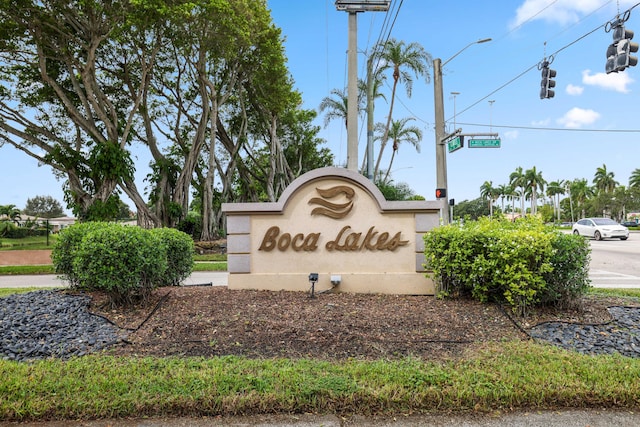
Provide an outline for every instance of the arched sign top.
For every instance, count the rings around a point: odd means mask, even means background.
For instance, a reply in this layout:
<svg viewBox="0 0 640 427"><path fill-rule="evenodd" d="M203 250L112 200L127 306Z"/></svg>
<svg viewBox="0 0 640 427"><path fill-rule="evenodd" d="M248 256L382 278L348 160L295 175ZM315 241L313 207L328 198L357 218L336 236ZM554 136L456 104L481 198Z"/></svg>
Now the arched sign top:
<svg viewBox="0 0 640 427"><path fill-rule="evenodd" d="M379 212L439 210L444 206L444 202L439 200L433 201L387 201L382 193L372 181L358 173L344 168L326 167L312 170L295 179L284 191L277 202L235 203L223 204L223 211L228 214L239 213L282 213L288 203L298 191L313 183L332 179L344 181L350 184L358 186L376 202ZM322 196L325 204L328 197ZM319 191L331 191L323 188Z"/></svg>

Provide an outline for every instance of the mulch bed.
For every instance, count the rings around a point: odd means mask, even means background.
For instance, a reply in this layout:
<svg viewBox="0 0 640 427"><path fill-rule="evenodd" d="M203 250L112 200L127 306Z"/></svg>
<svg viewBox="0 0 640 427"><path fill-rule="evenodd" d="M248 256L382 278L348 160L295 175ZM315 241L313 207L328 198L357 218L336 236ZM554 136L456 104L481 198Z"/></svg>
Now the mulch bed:
<svg viewBox="0 0 640 427"><path fill-rule="evenodd" d="M476 350L486 343L504 340L527 340L526 330L539 322L557 320L594 324L611 320L606 308L611 305L629 305L629 300L617 298L585 297L579 309L569 310L542 309L533 311L525 318L519 318L495 304L483 304L468 300L443 300L430 296L409 296L333 293L321 294L312 299L306 292L230 290L225 287L193 287L158 288L147 303L127 308L112 308L101 293L92 293L92 311L109 319L120 327L131 329L126 341L107 351L111 354L133 356L210 356L236 355L257 358L285 357L290 358L312 358L324 360L399 358L409 356L441 360L458 358Z"/></svg>

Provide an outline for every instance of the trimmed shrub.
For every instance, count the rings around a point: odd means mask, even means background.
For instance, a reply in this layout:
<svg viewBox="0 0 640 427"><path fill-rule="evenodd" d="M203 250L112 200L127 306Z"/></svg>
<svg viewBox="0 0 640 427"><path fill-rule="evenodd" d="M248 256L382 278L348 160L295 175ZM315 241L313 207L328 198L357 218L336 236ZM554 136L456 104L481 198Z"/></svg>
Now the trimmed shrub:
<svg viewBox="0 0 640 427"><path fill-rule="evenodd" d="M544 275L544 279L547 285L540 299L541 305L554 305L563 308L569 308L574 305L581 295L584 295L590 286L589 272L590 254L590 248L588 242L584 237L571 234L559 234L552 241L554 252L551 262L553 270Z"/></svg>
<svg viewBox="0 0 640 427"><path fill-rule="evenodd" d="M159 228L149 230L159 238L166 254L167 264L167 268L160 282L160 286L175 286L179 285L190 275L193 270L194 262L194 243L191 237L185 233L172 228Z"/></svg>
<svg viewBox="0 0 640 427"><path fill-rule="evenodd" d="M82 288L79 280L74 271L74 259L84 237L89 233L100 228L108 226L105 222L83 222L81 223L76 223L60 231L57 241L54 244L52 251L52 260L56 273L60 274L63 279L67 280L72 288L78 289Z"/></svg>
<svg viewBox="0 0 640 427"><path fill-rule="evenodd" d="M164 248L159 237L145 229L117 224L108 224L87 233L82 240L73 259L73 271L77 279L83 288L105 291L109 297L112 303L117 305L128 304L140 299L146 299L162 280L167 268L167 261Z"/></svg>
<svg viewBox="0 0 640 427"><path fill-rule="evenodd" d="M495 301L509 304L513 310L523 315L531 305L544 304L570 303L588 288L588 244L582 239L563 234L545 225L536 217L526 217L513 223L505 220L482 218L477 221L470 221L461 226L450 225L437 228L424 235L426 267L433 271L433 277L438 287L437 291L440 296L458 296L469 295L481 301Z"/></svg>

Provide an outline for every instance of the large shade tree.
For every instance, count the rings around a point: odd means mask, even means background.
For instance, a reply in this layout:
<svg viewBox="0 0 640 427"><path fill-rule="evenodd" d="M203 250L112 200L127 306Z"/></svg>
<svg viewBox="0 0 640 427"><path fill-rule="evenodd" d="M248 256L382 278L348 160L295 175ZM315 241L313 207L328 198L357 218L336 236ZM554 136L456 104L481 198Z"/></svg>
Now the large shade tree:
<svg viewBox="0 0 640 427"><path fill-rule="evenodd" d="M302 168L290 168L287 152L309 150L307 142L320 143L306 132L297 133L305 140L282 140L293 134L284 128L311 128L309 123L299 125L291 121L309 120L309 114L294 114L301 102L288 72L281 33L273 24L265 0L179 0L164 2L121 0L0 0L0 139L49 166L65 181L65 199L79 218L111 218L118 214L119 192L124 191L136 206L139 224L147 226L173 225L186 215L192 191L199 197L204 226L202 238L212 238L220 222L220 199L234 201L238 198L274 200ZM152 158L147 200L135 184L133 149L147 149ZM260 161L259 152L267 153L267 163Z"/></svg>

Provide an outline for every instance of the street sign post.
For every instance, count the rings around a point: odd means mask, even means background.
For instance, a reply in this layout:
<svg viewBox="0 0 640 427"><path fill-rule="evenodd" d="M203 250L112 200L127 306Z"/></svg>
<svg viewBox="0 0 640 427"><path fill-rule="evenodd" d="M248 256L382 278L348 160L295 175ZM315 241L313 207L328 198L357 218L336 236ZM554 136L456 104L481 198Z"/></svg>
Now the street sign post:
<svg viewBox="0 0 640 427"><path fill-rule="evenodd" d="M500 139L470 139L468 142L468 147L471 148L500 148Z"/></svg>
<svg viewBox="0 0 640 427"><path fill-rule="evenodd" d="M459 149L463 147L463 138L460 136L456 136L456 137L452 139L447 142L448 150L449 154L450 153Z"/></svg>

